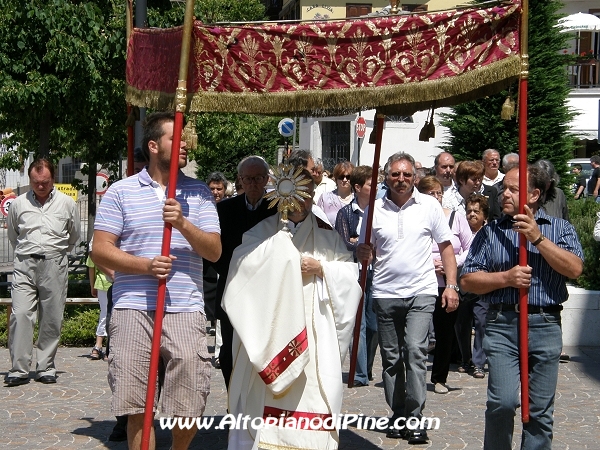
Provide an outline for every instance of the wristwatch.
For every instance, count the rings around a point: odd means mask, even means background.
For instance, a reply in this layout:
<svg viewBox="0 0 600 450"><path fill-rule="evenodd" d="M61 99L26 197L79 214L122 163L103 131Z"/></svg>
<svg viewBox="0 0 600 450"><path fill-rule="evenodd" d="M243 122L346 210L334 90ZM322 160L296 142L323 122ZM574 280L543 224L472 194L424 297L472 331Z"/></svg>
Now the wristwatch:
<svg viewBox="0 0 600 450"><path fill-rule="evenodd" d="M461 291L460 290L459 286L457 285L450 284L446 285L446 288L452 289L456 291L457 292Z"/></svg>

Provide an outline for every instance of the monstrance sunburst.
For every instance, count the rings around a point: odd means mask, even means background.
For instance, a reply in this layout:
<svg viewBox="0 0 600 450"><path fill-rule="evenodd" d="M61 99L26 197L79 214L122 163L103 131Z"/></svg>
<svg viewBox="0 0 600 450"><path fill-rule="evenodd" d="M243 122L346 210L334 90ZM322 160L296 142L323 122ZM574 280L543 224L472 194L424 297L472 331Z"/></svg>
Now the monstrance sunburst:
<svg viewBox="0 0 600 450"><path fill-rule="evenodd" d="M271 174L268 174L272 181L273 190L267 193L264 198L270 201L268 207L271 208L278 203L278 210L282 215L282 221L284 224L284 230L287 229L288 213L301 209L300 202L312 197L307 191L310 189L306 186L313 181L302 174L303 167L296 168L287 164L281 164L278 166L271 166Z"/></svg>

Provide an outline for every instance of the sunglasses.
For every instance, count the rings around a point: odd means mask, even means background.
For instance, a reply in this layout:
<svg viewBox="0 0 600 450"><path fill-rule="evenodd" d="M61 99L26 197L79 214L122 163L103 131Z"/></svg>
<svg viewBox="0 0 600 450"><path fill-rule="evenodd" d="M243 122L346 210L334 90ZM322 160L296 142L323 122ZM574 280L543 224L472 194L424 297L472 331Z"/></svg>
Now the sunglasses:
<svg viewBox="0 0 600 450"><path fill-rule="evenodd" d="M344 179L350 180L350 175L341 175L337 177L337 180L341 180L339 181L346 180Z"/></svg>

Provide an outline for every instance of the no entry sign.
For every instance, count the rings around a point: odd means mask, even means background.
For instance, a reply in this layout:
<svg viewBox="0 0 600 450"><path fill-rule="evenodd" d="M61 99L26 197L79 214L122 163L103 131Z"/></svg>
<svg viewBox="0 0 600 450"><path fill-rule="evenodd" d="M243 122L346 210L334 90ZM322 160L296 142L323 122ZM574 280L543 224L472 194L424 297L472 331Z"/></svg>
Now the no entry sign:
<svg viewBox="0 0 600 450"><path fill-rule="evenodd" d="M361 116L357 118L356 124L356 133L358 138L364 138L366 133L366 121L364 117Z"/></svg>

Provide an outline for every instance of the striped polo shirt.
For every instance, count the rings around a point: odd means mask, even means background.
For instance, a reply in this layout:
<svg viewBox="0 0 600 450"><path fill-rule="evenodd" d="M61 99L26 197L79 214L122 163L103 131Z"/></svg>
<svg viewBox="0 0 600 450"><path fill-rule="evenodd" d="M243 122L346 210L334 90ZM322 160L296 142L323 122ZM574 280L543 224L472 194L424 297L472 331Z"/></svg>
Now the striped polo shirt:
<svg viewBox="0 0 600 450"><path fill-rule="evenodd" d="M513 221L512 216L505 215L483 227L476 235L473 241L461 273L486 272L505 272L518 265L519 233L512 229ZM555 271L542 256L536 247L527 241L528 264L532 269L532 278L528 296L528 304L536 306L547 306L559 304L567 300L568 296L566 284L566 277ZM574 228L568 221L547 215L542 209L538 209L534 216L541 233L559 247L576 255L583 260L584 256L582 248ZM492 304L517 304L519 297L519 288L507 287L481 295L481 299Z"/></svg>
<svg viewBox="0 0 600 450"><path fill-rule="evenodd" d="M162 217L164 204L166 198L160 186L150 178L145 168L139 174L131 176L112 185L104 196L99 208L94 226L95 230L105 231L118 236L117 246L122 250L133 255L151 259L161 254L161 250L164 224ZM204 310L202 274L203 270L202 259L177 229L173 228L170 253L177 257L173 262L172 270L166 285L165 308L167 312L188 312ZM175 199L181 204L183 215L194 225L206 233L221 233L213 195L204 182L186 176L179 171ZM155 277L148 275L136 275L116 272L113 290L114 308L151 311L156 309L158 281Z"/></svg>

